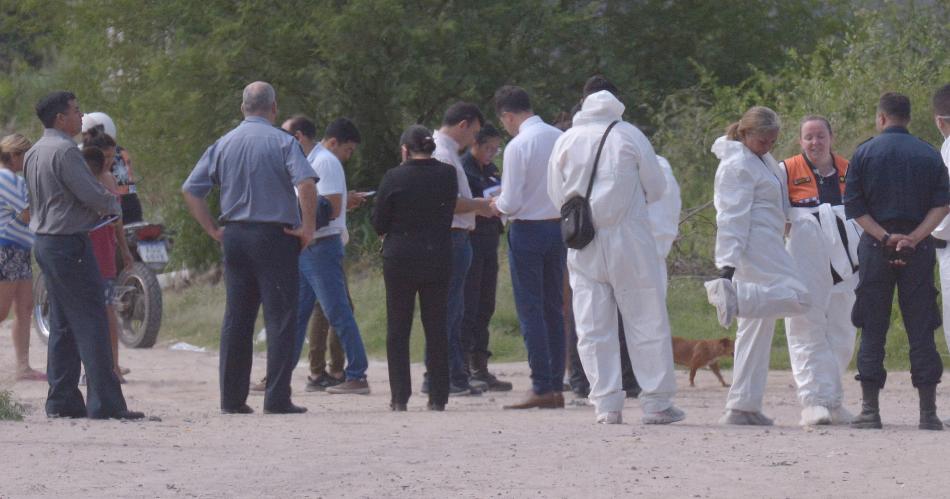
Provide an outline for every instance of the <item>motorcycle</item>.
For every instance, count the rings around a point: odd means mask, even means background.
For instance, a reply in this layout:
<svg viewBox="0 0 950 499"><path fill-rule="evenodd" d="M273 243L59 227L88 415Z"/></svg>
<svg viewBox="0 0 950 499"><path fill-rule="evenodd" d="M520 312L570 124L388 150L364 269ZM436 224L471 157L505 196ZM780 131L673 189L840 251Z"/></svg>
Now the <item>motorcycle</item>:
<svg viewBox="0 0 950 499"><path fill-rule="evenodd" d="M132 348L150 348L155 344L160 330L163 304L161 287L156 276L164 270L168 263L168 253L172 245L170 234L163 225L139 222L125 226L125 236L134 260L130 267L122 269L115 281L115 308L119 323L119 339L126 346ZM49 340L49 316L50 310L45 279L39 272L35 279L33 288L35 329L40 339L45 343ZM123 266L121 260L117 257L119 269Z"/></svg>

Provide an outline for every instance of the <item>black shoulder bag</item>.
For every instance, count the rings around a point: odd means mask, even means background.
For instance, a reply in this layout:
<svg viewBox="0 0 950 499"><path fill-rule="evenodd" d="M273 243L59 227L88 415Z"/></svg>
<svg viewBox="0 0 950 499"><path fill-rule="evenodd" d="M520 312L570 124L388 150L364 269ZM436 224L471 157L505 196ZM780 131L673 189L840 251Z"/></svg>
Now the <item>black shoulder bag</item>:
<svg viewBox="0 0 950 499"><path fill-rule="evenodd" d="M568 248L577 249L583 249L593 240L595 233L591 209L589 201L601 153L609 132L620 120L611 123L607 128L600 142L595 158L587 191L585 196L576 195L564 203L561 208L561 232L563 241Z"/></svg>

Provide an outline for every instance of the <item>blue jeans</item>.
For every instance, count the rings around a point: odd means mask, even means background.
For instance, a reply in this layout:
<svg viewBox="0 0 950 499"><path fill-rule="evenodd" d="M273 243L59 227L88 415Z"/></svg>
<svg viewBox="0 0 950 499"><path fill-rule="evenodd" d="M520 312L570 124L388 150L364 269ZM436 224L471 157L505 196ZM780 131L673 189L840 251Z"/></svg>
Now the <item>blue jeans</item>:
<svg viewBox="0 0 950 499"><path fill-rule="evenodd" d="M565 340L563 310L563 278L566 261L566 249L562 241L559 221L545 221L513 222L509 230L509 262L516 308L528 356L533 391L538 394L561 390L565 361Z"/></svg>
<svg viewBox="0 0 950 499"><path fill-rule="evenodd" d="M328 321L337 334L347 358L347 365L344 371L347 380L359 380L365 378L368 362L364 346L349 302L343 267L344 250L341 237L337 235L318 240L310 245L300 254L299 261L300 275L298 300L297 329L294 359L299 359L307 332L307 327L312 314L315 302L319 303Z"/></svg>

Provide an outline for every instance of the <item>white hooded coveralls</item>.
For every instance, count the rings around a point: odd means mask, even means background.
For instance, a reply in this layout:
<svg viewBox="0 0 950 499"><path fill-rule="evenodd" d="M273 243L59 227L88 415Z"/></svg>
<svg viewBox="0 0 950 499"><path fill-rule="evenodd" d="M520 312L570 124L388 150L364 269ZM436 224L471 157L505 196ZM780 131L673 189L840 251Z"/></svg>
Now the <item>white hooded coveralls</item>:
<svg viewBox="0 0 950 499"><path fill-rule="evenodd" d="M937 248L936 254L939 265L939 269L942 299L942 316L944 336L949 350L950 350L950 295L950 261L950 247L945 248ZM946 241L950 240L950 215L948 215L933 232L932 236ZM948 136L943 143L941 149L941 155L946 166L950 170L950 136Z"/></svg>
<svg viewBox="0 0 950 499"><path fill-rule="evenodd" d="M817 406L833 409L841 405L843 397L842 377L847 369L854 351L856 330L851 321L858 276L851 264L857 264L857 247L860 231L854 222L845 218L843 206L831 207L828 203L816 208L792 208L790 217L791 227L786 247L797 266L799 279L807 286L812 306L807 313L784 319L793 374L798 390L799 401L804 407ZM841 239L837 225L839 219L847 230L847 244ZM843 280L835 285L831 272L832 267Z"/></svg>
<svg viewBox="0 0 950 499"><path fill-rule="evenodd" d="M778 318L799 315L807 311L809 303L807 289L796 277L798 270L785 248L783 238L789 202L784 173L769 152L760 158L740 142L719 137L711 149L720 161L715 177L714 192L717 226L715 261L718 268L729 266L736 269L733 279L736 287L738 306L738 327L735 343L733 382L727 398L726 409L760 412L766 384L775 322Z"/></svg>
<svg viewBox="0 0 950 499"><path fill-rule="evenodd" d="M572 289L579 355L591 385L590 398L598 415L622 410L625 399L621 386L621 366L618 335L617 310L619 306L625 327L625 335L633 369L642 390L639 399L645 413L661 412L671 407L676 387L669 325L663 287L657 263L658 255L647 212L647 203L659 199L666 187L663 173L648 139L633 125L622 121L612 129L602 151L590 200L595 233L593 241L581 250L569 249L567 261ZM609 92L601 91L588 96L573 121L573 127L557 140L549 163L548 192L556 207L575 195L585 195L598 145L608 125L621 118L625 106Z"/></svg>

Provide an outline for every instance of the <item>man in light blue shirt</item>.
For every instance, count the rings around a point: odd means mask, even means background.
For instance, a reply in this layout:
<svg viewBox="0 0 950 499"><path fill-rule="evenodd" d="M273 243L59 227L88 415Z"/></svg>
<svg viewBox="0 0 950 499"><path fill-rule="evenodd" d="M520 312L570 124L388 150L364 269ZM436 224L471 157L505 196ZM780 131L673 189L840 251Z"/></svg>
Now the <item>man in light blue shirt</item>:
<svg viewBox="0 0 950 499"><path fill-rule="evenodd" d="M210 236L223 244L227 300L220 347L221 411L227 414L247 414L254 412L247 404L253 349L253 331L259 308L263 304L267 337L267 384L264 401L264 413L302 413L307 409L294 405L290 398L290 378L297 359L293 357L297 311L298 255L313 237L316 221L316 176L293 137L273 126L277 113L276 95L272 86L264 82L254 82L245 87L241 109L246 119L206 150L181 189L190 212ZM214 184L220 186L220 227L212 217L205 199Z"/></svg>

